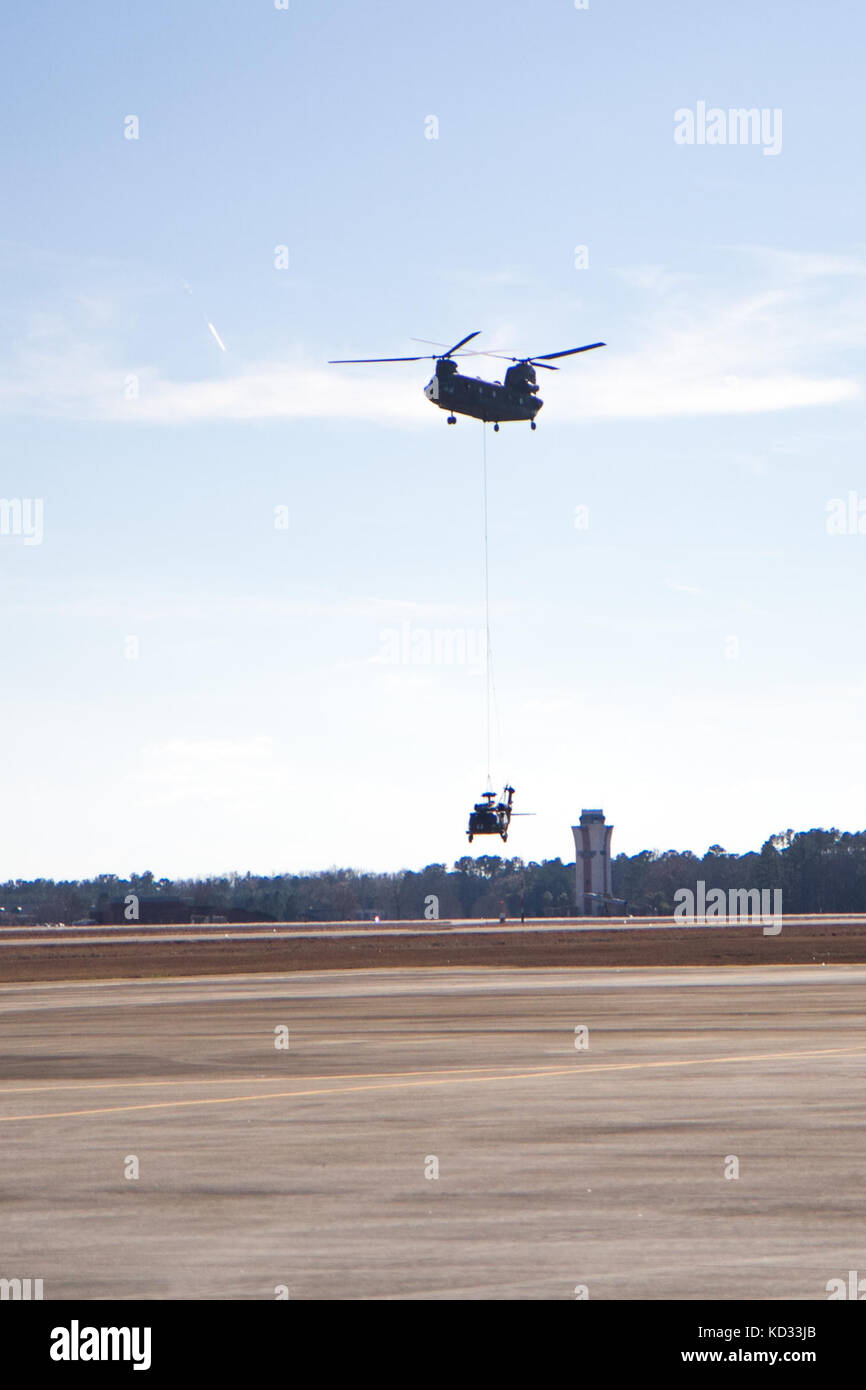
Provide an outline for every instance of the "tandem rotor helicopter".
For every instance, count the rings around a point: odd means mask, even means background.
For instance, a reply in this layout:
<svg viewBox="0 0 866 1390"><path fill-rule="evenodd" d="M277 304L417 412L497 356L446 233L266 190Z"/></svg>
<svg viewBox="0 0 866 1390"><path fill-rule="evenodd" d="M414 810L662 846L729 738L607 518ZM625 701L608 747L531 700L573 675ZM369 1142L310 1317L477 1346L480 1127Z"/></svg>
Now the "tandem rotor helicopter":
<svg viewBox="0 0 866 1390"><path fill-rule="evenodd" d="M441 409L449 411L447 424L456 424L456 415L460 414L493 423L495 431L499 432L500 422L529 421L532 431L536 429L535 417L544 404L539 396L535 367L558 371L551 360L570 356L605 346L602 341L566 350L530 357L518 358L497 352L480 352L460 353L460 349L480 334L480 330L468 335L442 354L370 359L332 359L328 364L388 363L433 360L436 364L434 374L424 390L426 397ZM500 358L513 364L506 372L504 382L493 382L460 374L454 357L458 356L488 356Z"/></svg>

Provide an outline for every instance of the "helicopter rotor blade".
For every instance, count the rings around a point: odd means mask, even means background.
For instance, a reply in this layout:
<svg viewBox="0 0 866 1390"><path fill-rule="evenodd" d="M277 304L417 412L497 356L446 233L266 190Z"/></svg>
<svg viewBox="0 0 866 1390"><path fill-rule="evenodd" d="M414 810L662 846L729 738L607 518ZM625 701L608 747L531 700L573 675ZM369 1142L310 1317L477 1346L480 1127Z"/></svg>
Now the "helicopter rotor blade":
<svg viewBox="0 0 866 1390"><path fill-rule="evenodd" d="M571 349L547 354L538 355L529 359L527 359L535 363L548 360L572 355L605 346L605 342L598 342Z"/></svg>
<svg viewBox="0 0 866 1390"><path fill-rule="evenodd" d="M485 350L470 350L466 352L459 352L457 346L440 355L445 356L465 356L486 355L490 356L497 355L502 350L483 351ZM434 340L429 340L412 337L411 341L441 348L445 348L445 344Z"/></svg>
<svg viewBox="0 0 866 1390"><path fill-rule="evenodd" d="M429 360L439 360L453 356L461 348L467 343L480 334L480 330L469 334L444 353L382 358L348 359L330 359L328 363L332 365L347 364L379 363L410 362ZM442 346L429 340L413 339L411 341L423 342L436 346Z"/></svg>
<svg viewBox="0 0 866 1390"><path fill-rule="evenodd" d="M525 363L551 370L559 369L550 365L551 360L570 356L605 346L605 342L598 342L566 350L530 357L519 358L493 350L473 350L459 355L466 356L481 355L517 363ZM469 334L445 352L437 354L380 358L348 359L329 359L329 365L349 364L412 362L430 360L437 361L453 357L467 343L481 334L479 330ZM414 339L412 341L438 346L430 340Z"/></svg>
<svg viewBox="0 0 866 1390"><path fill-rule="evenodd" d="M374 363L413 362L432 359L432 355L426 355L422 356L392 357L387 358L365 359L330 359L328 364Z"/></svg>
<svg viewBox="0 0 866 1390"><path fill-rule="evenodd" d="M476 331L471 333L457 343L445 353L442 355L446 358L449 357L471 340L480 335L481 330Z"/></svg>
<svg viewBox="0 0 866 1390"><path fill-rule="evenodd" d="M549 360L568 356L605 346L604 342L599 342L575 348L552 353L519 358L497 351L491 351L485 354L515 363L524 363L544 367L549 365Z"/></svg>

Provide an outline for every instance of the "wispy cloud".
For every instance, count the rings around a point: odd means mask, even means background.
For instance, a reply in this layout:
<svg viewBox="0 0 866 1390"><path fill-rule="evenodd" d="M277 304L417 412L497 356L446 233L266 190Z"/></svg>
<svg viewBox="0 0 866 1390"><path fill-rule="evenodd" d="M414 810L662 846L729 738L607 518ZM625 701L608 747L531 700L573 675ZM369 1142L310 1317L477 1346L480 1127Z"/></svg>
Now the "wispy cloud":
<svg viewBox="0 0 866 1390"><path fill-rule="evenodd" d="M142 745L126 780L145 805L162 805L190 801L235 800L241 792L247 798L253 793L264 794L274 788L284 775L281 750L272 738L263 735L233 739L174 739Z"/></svg>
<svg viewBox="0 0 866 1390"><path fill-rule="evenodd" d="M683 593L694 596L700 596L704 595L706 591L700 587L686 584L669 576L665 581L665 586L669 589L675 592Z"/></svg>
<svg viewBox="0 0 866 1390"><path fill-rule="evenodd" d="M749 245L740 245L724 249L744 252L760 260L768 267L787 277L801 279L835 277L866 278L866 257L861 253L833 253L794 251Z"/></svg>
<svg viewBox="0 0 866 1390"><path fill-rule="evenodd" d="M748 249L754 258L772 265L772 283L735 299L691 274L674 273L658 266L624 268L619 275L636 290L629 346L615 343L572 364L544 386L559 421L751 414L846 402L860 395L860 381L837 366L827 369L836 352L862 338L864 264L856 257ZM172 380L156 363L121 363L104 333L106 309L98 302L87 340L55 314L36 314L17 343L0 378L0 410L76 419L185 426L208 421L257 421L287 419L376 421L403 427L436 423L411 371L368 367L331 367L306 359L250 361L206 380Z"/></svg>
<svg viewBox="0 0 866 1390"><path fill-rule="evenodd" d="M152 622L166 619L223 623L233 617L248 619L347 619L379 625L393 625L402 623L452 625L479 622L481 604L434 603L382 596L358 595L340 599L281 599L266 595L213 592L194 596L177 592L116 594L110 598L83 593L79 596L66 594L62 599L34 597L29 583L26 598L8 597L3 607L3 615L49 616L83 620ZM496 614L502 615L518 611L519 604L502 602L495 605Z"/></svg>

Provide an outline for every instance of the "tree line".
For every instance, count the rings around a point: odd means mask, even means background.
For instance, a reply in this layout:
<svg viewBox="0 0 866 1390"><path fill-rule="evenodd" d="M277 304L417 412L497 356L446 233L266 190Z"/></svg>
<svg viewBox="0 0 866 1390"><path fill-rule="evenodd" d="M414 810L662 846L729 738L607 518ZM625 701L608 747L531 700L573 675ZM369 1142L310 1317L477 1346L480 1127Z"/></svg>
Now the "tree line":
<svg viewBox="0 0 866 1390"><path fill-rule="evenodd" d="M113 920L130 893L142 904L174 899L195 915L237 915L275 921L402 920L425 918L569 917L575 914L575 866L558 858L539 862L485 855L459 858L451 867L436 862L421 869L378 874L336 867L315 873L264 876L237 873L193 879L156 878L149 872L122 877L109 873L82 880L12 880L0 885L0 924ZM701 879L709 889L781 889L784 913L866 911L866 832L814 829L773 835L759 850L736 855L715 844L701 857L690 852L649 850L615 857L612 866L613 897L619 902L610 906L615 915L671 915L678 889L695 890Z"/></svg>

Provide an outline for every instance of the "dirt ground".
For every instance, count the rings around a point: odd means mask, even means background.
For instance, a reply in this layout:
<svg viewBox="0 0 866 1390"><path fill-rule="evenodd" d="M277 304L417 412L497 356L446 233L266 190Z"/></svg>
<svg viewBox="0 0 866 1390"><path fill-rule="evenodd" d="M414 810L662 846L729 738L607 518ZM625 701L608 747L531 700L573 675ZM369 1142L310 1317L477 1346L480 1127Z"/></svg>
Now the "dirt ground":
<svg viewBox="0 0 866 1390"><path fill-rule="evenodd" d="M0 946L0 983L282 972L356 968L455 967L598 967L814 964L866 964L866 925L830 919L816 923L785 925L777 936L764 935L760 927L619 929L575 930L569 927L502 931L494 927L430 932L428 923L401 924L401 933L390 934L377 928L329 933L281 926L262 938L262 927L246 935L234 931L227 937L218 931L202 939L201 929L177 928L145 940L117 928L117 936L95 942L48 933L37 938L4 933Z"/></svg>

